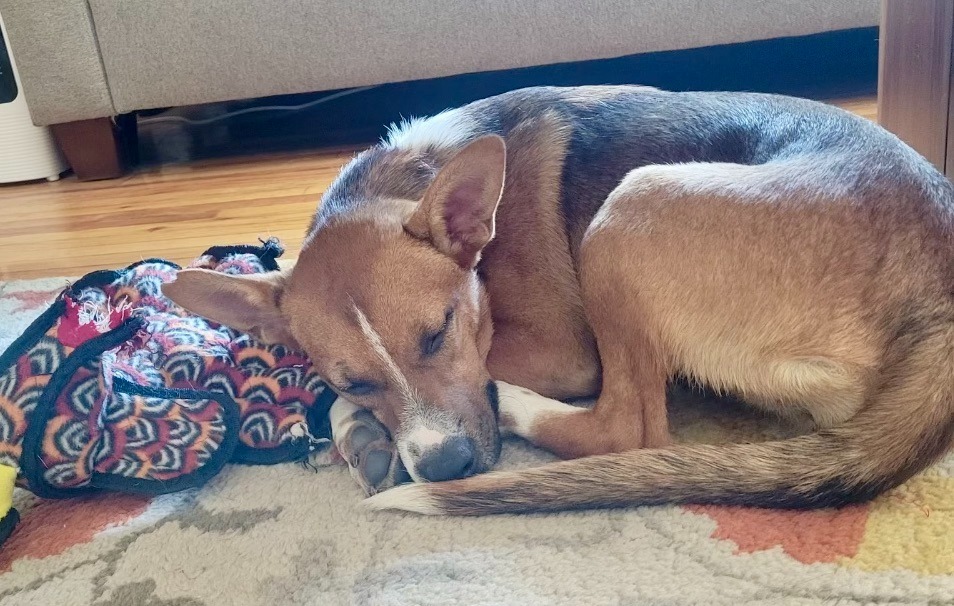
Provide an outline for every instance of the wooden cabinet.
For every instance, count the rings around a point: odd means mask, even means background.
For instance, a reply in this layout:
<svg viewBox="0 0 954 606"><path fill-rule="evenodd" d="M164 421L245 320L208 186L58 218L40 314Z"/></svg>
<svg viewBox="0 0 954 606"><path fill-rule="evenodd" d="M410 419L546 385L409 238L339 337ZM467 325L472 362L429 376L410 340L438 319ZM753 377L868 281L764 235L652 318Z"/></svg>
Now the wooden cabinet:
<svg viewBox="0 0 954 606"><path fill-rule="evenodd" d="M952 41L954 37L954 0L883 0L880 40L880 57L878 103L879 122L921 153L950 177L954 176L954 86L952 74Z"/></svg>

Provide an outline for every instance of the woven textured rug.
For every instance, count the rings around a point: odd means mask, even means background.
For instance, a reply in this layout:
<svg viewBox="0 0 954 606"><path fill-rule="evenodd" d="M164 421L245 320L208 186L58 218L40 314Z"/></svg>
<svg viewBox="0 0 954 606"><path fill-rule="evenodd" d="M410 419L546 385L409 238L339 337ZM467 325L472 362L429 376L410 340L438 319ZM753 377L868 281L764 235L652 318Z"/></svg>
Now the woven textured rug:
<svg viewBox="0 0 954 606"><path fill-rule="evenodd" d="M0 605L228 606L300 604L521 604L668 604L954 604L954 456L871 504L836 511L782 512L720 507L669 507L481 519L426 518L367 512L359 507L361 495L344 468L333 467L314 472L293 464L264 467L230 466L202 489L152 498L111 494L60 501L43 501L19 490L13 499L24 519L0 550ZM672 423L678 439L714 442L784 435L786 429L735 406L676 391L672 404ZM67 282L63 279L0 283L0 349L5 349ZM550 457L514 440L505 446L503 467L538 465Z"/></svg>

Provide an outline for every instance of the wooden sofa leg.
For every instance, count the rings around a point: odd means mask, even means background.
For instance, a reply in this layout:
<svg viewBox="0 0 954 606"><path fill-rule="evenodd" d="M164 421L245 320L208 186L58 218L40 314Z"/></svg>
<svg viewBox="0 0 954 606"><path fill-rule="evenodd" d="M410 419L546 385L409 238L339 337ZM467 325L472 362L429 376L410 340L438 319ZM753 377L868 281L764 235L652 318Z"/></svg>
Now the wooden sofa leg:
<svg viewBox="0 0 954 606"><path fill-rule="evenodd" d="M114 118L99 118L51 125L52 133L77 177L80 181L88 181L117 178L123 175L135 162L137 145L135 115L125 115Z"/></svg>

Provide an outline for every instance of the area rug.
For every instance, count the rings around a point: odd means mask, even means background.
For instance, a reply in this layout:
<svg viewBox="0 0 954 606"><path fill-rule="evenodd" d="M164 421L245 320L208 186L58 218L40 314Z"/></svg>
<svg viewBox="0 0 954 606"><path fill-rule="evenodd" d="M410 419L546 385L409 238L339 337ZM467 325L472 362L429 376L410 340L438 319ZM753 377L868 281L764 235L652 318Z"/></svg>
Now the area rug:
<svg viewBox="0 0 954 606"><path fill-rule="evenodd" d="M0 551L0 605L202 606L379 604L383 605L508 604L630 605L725 604L954 604L954 456L871 504L834 511L784 512L722 507L666 507L480 519L428 518L363 511L359 491L344 468L334 466L315 471L293 464L264 467L231 466L202 489L154 498L108 495L49 502L18 490L14 501L24 520ZM734 404L674 390L671 407L677 439L713 442L781 436L788 431L769 419L759 419ZM5 349L67 282L63 279L0 283L0 349ZM550 457L515 440L505 445L502 467L539 465Z"/></svg>

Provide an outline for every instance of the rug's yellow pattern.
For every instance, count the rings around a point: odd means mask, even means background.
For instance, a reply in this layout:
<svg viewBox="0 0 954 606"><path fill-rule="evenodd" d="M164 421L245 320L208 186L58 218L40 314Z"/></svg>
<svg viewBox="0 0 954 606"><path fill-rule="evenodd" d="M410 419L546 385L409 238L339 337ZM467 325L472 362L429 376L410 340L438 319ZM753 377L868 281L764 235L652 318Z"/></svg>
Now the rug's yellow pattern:
<svg viewBox="0 0 954 606"><path fill-rule="evenodd" d="M908 569L921 574L954 575L954 479L940 476L935 473L916 478L870 505L865 531L855 557L843 559L842 564L868 570Z"/></svg>

